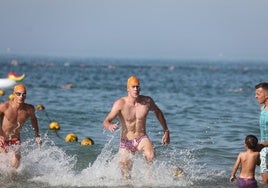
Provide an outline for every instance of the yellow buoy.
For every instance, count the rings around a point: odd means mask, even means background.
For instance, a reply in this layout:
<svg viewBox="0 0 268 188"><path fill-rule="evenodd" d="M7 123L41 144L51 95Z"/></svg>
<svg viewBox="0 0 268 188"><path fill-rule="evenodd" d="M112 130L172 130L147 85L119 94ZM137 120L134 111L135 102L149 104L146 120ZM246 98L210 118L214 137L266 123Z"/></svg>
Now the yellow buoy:
<svg viewBox="0 0 268 188"><path fill-rule="evenodd" d="M66 142L77 142L78 139L76 134L72 133L71 133L67 134L67 135L65 139Z"/></svg>
<svg viewBox="0 0 268 188"><path fill-rule="evenodd" d="M184 175L183 170L181 168L177 167L172 167L174 168L170 169L170 173L171 172L173 176L178 177L183 177Z"/></svg>
<svg viewBox="0 0 268 188"><path fill-rule="evenodd" d="M38 104L37 106L36 104L36 109L39 110L44 110L45 108L42 104Z"/></svg>
<svg viewBox="0 0 268 188"><path fill-rule="evenodd" d="M14 101L14 95L12 94L10 94L8 98L8 99L12 101L13 99Z"/></svg>
<svg viewBox="0 0 268 188"><path fill-rule="evenodd" d="M182 171L181 173L180 171L177 175L177 177L182 177L183 175Z"/></svg>
<svg viewBox="0 0 268 188"><path fill-rule="evenodd" d="M5 91L0 89L0 96L4 96L5 95Z"/></svg>
<svg viewBox="0 0 268 188"><path fill-rule="evenodd" d="M80 144L83 146L92 145L94 145L94 141L90 138L89 137L85 137L81 142Z"/></svg>
<svg viewBox="0 0 268 188"><path fill-rule="evenodd" d="M52 121L49 125L49 129L54 130L59 130L60 128L60 126L58 122L54 121Z"/></svg>

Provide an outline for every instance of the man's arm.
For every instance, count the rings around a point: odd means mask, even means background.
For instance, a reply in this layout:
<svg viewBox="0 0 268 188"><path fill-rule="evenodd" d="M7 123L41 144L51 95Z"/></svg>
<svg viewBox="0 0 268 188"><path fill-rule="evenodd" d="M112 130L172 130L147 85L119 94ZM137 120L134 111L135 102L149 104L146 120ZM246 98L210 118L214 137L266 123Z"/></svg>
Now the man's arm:
<svg viewBox="0 0 268 188"><path fill-rule="evenodd" d="M2 116L7 109L9 104L8 101L7 101L0 103L0 117L2 117Z"/></svg>
<svg viewBox="0 0 268 188"><path fill-rule="evenodd" d="M4 113L8 107L8 103L9 104L6 100L5 102L0 103L0 139L4 140L2 139L4 139L4 134L2 128L2 124L4 116Z"/></svg>
<svg viewBox="0 0 268 188"><path fill-rule="evenodd" d="M170 143L169 129L168 129L167 125L166 120L163 113L154 102L152 98L151 100L151 105L150 105L152 110L154 111L155 115L159 121L161 125L164 130L164 134L162 138L162 144L164 144L165 145Z"/></svg>
<svg viewBox="0 0 268 188"><path fill-rule="evenodd" d="M260 151L265 147L268 147L268 141L264 141L266 142L262 142L257 145L257 151L261 152Z"/></svg>
<svg viewBox="0 0 268 188"><path fill-rule="evenodd" d="M35 109L32 105L28 106L30 107L30 113L31 123L35 133L36 141L39 146L40 149L42 143L39 132L38 122L37 118L35 114Z"/></svg>
<svg viewBox="0 0 268 188"><path fill-rule="evenodd" d="M111 131L112 133L118 126L119 125L115 123L115 124L110 123L116 118L120 111L121 101L120 102L119 100L115 102L112 107L111 110L104 120L103 123L104 128L105 128Z"/></svg>
<svg viewBox="0 0 268 188"><path fill-rule="evenodd" d="M35 110L33 106L31 104L30 106L30 113L31 123L35 133L35 137L40 137L39 133L38 122L35 114Z"/></svg>

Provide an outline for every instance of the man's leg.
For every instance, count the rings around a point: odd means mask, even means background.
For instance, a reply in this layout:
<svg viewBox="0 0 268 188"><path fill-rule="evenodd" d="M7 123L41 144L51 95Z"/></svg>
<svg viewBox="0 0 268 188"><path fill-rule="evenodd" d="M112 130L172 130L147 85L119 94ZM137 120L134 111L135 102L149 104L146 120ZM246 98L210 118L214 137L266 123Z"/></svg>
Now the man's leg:
<svg viewBox="0 0 268 188"><path fill-rule="evenodd" d="M153 162L155 158L155 154L154 149L152 143L149 139L150 138L143 138L139 144L137 149L143 154L148 163L152 163Z"/></svg>
<svg viewBox="0 0 268 188"><path fill-rule="evenodd" d="M147 162L147 166L146 168L148 180L150 180L152 177L152 173L151 168L152 164L154 161L155 157L155 153L152 143L149 139L150 138L143 138L139 144L138 146L138 150L142 153L145 158Z"/></svg>
<svg viewBox="0 0 268 188"><path fill-rule="evenodd" d="M9 152L10 152L12 153L11 166L17 169L19 167L21 158L20 147L19 145L12 145L11 147L10 145Z"/></svg>
<svg viewBox="0 0 268 188"><path fill-rule="evenodd" d="M120 149L120 167L121 173L123 177L123 178L128 179L132 178L131 177L131 173L133 165L133 154L129 151L125 149Z"/></svg>

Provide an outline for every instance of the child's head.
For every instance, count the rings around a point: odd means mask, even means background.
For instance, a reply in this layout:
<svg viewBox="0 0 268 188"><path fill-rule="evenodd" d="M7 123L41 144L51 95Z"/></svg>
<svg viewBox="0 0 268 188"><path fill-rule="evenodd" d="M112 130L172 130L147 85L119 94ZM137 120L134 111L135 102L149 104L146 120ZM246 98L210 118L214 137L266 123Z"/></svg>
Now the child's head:
<svg viewBox="0 0 268 188"><path fill-rule="evenodd" d="M256 136L252 135L247 135L245 139L245 143L248 148L253 150L256 149L256 148L258 144L258 140Z"/></svg>

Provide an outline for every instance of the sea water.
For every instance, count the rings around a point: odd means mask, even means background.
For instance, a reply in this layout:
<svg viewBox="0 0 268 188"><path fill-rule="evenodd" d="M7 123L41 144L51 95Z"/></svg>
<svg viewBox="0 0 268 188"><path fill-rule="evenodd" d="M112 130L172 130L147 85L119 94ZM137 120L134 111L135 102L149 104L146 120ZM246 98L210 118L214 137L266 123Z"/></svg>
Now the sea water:
<svg viewBox="0 0 268 188"><path fill-rule="evenodd" d="M230 183L229 179L233 165L239 152L244 150L244 139L247 134L255 134L259 139L259 131L258 120L261 106L255 100L255 85L260 82L267 81L268 62L262 61L232 61L178 60L118 59L98 59L94 58L82 59L53 58L35 57L20 57L10 56L0 58L0 75L3 79L10 71L20 74L25 73L26 77L22 82L27 88L27 95L26 102L34 105L43 104L46 110L36 111L43 144L41 150L37 147L30 121L25 124L22 130L22 142L21 149L22 155L21 164L17 171L17 177L13 181L11 177L12 169L8 164L9 156L0 153L0 187L125 187L236 187L235 183ZM122 179L118 163L118 149L120 134L120 128L113 133L103 129L102 123L115 100L126 95L126 84L127 78L132 75L136 75L140 79L141 89L141 94L151 96L164 114L170 131L171 144L167 147L161 145L163 130L152 111L148 114L147 123L147 132L155 147L156 160L149 168L141 154L135 154L131 180ZM66 143L65 138L68 133L75 133L78 137L78 142ZM93 139L95 144L91 146L81 146L80 142L85 136ZM60 130L49 130L50 121L57 121L60 125ZM7 100L13 88L7 88L1 100ZM173 173L176 168L183 169L183 176L179 177ZM256 179L260 181L259 167L256 167ZM66 84L72 84L73 88L66 88Z"/></svg>

